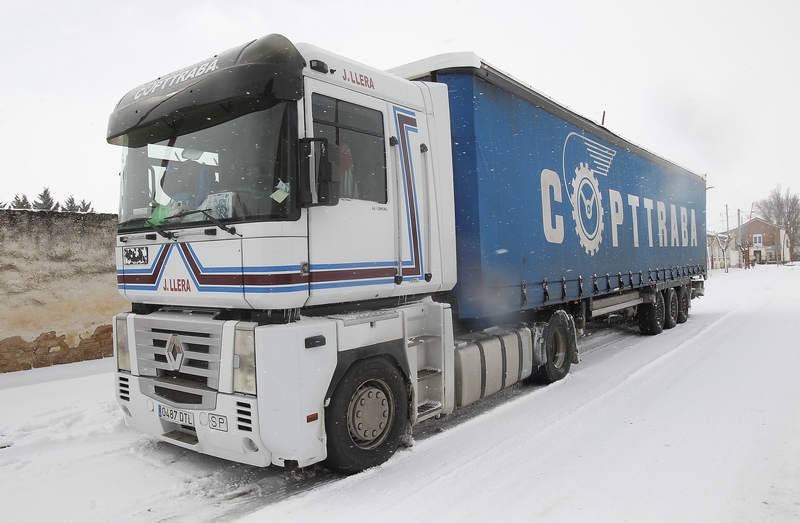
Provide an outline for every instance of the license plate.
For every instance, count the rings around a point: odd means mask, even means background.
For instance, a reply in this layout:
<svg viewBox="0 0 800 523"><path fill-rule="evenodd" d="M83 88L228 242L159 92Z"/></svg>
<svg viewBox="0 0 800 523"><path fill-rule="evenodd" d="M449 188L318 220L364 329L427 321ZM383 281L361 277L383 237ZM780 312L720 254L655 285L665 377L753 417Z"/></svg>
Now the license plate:
<svg viewBox="0 0 800 523"><path fill-rule="evenodd" d="M158 404L158 413L159 417L168 421L175 423L195 427L193 413L184 411L163 405Z"/></svg>

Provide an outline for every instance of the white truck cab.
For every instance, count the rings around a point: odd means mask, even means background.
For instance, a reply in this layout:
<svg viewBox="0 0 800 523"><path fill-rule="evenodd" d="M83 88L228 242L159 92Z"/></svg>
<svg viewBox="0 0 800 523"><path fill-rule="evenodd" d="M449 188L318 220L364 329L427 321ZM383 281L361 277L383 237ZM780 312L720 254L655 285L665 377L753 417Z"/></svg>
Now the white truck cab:
<svg viewBox="0 0 800 523"><path fill-rule="evenodd" d="M176 445L251 465L308 465L328 458L326 419L335 392L357 361L380 357L378 378L351 385L365 411L348 404L340 409L352 418L347 434L361 443L355 448L368 455L388 439L392 450L409 424L453 409L453 390L446 391L442 371L453 364L450 307L424 297L453 288L456 278L455 249L449 119L446 87L437 84L408 81L306 44L295 46L279 35L267 36L137 87L122 98L109 122L108 142L123 146L120 223L116 250L119 291L133 303L132 311L115 317L118 398L130 426ZM336 463L342 470L357 470L378 461L341 456ZM416 387L421 369L427 372L424 391Z"/></svg>

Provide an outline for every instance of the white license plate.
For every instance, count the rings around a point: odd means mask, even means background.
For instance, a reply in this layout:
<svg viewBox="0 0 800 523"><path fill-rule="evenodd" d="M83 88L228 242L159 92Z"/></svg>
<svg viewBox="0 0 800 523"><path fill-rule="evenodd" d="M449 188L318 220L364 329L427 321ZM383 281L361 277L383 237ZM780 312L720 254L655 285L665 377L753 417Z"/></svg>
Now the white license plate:
<svg viewBox="0 0 800 523"><path fill-rule="evenodd" d="M193 413L184 411L167 406L158 404L158 413L159 417L174 423L195 427Z"/></svg>

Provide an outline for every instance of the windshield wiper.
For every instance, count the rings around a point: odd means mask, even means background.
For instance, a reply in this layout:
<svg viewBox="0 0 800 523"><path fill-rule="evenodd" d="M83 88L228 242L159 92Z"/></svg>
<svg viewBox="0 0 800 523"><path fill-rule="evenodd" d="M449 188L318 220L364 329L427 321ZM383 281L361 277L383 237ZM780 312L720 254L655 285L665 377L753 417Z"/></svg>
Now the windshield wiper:
<svg viewBox="0 0 800 523"><path fill-rule="evenodd" d="M237 233L235 227L228 226L210 213L211 209L198 209L184 212L169 216L164 218L164 221L175 218L179 218L195 214L202 214L215 225L222 230L232 235L242 236L241 234Z"/></svg>
<svg viewBox="0 0 800 523"><path fill-rule="evenodd" d="M148 225L156 232L161 236L167 239L174 239L176 235L174 232L168 231L157 225L149 221L144 222Z"/></svg>

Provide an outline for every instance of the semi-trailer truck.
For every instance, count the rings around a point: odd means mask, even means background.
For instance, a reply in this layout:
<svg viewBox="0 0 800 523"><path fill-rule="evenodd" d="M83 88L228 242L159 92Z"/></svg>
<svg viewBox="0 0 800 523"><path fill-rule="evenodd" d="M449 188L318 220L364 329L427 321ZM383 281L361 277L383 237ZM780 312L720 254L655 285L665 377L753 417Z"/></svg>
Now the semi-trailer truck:
<svg viewBox="0 0 800 523"><path fill-rule="evenodd" d="M579 360L578 337L587 321L616 313L638 323L641 333L653 335L687 321L691 299L702 294L705 275L705 180L569 110L469 52L440 55L384 72L308 44L295 44L280 35L267 35L136 87L122 98L109 118L107 141L123 148L116 256L118 290L132 303L130 311L114 317L115 392L127 425L161 440L210 455L257 466L304 467L321 461L347 474L383 463L410 436L414 425L447 414L519 382L561 380Z"/></svg>

